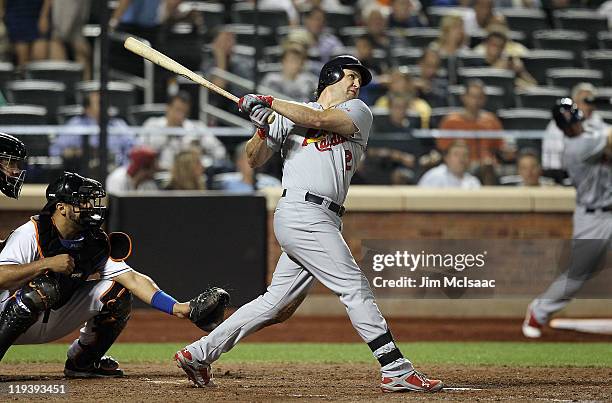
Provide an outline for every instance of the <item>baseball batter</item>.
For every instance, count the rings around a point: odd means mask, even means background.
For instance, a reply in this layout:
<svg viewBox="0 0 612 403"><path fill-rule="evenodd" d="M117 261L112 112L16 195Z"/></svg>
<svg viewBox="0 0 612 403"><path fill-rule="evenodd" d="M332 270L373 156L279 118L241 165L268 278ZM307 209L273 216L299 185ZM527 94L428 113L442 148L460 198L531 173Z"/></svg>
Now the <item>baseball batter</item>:
<svg viewBox="0 0 612 403"><path fill-rule="evenodd" d="M0 133L0 191L9 197L18 199L25 177L25 171L22 167L25 163L27 155L25 146L22 141L8 134Z"/></svg>
<svg viewBox="0 0 612 403"><path fill-rule="evenodd" d="M316 102L307 104L296 103L259 95L247 95L240 99L239 106L259 128L247 145L248 162L255 167L262 165L278 150L284 158L282 185L284 189L274 215L274 232L283 252L277 264L272 281L265 294L243 306L207 336L176 353L175 360L197 386L201 387L212 384L211 364L246 336L266 326L286 320L297 308L316 279L334 292L345 306L354 328L371 349L381 366L382 376L381 389L386 392L418 391L433 392L443 389L442 381L430 379L415 370L397 347L385 320L379 310L367 280L356 263L341 234L343 206L351 179L366 148L372 122L372 113L366 105L357 98L361 86L369 84L372 74L353 56L339 56L325 64L320 73ZM266 120L274 110L278 115L269 127Z"/></svg>
<svg viewBox="0 0 612 403"><path fill-rule="evenodd" d="M551 315L565 307L588 279L600 269L608 250L612 244L612 131L606 128L606 132L585 131L581 123L583 119L582 113L571 99L565 98L558 101L552 110L554 120L559 128L564 134L564 147L563 162L576 188L576 207L573 217L573 232L572 255L567 269L539 296L529 305L522 329L524 336L531 338L541 337L543 326L548 323Z"/></svg>
<svg viewBox="0 0 612 403"><path fill-rule="evenodd" d="M0 360L12 344L34 344L45 343L62 337L86 323L68 350L64 374L70 378L117 377L124 375L116 360L104 355L124 328L130 316L132 294L153 307L180 318L188 318L208 332L217 325L227 302L227 293L219 289L213 289L188 302L180 303L157 287L151 278L132 269L124 261L131 251L131 242L128 236L122 233L107 234L100 229L105 217L105 208L102 204L105 192L100 183L73 173L66 172L48 186L46 193L47 203L40 213L14 231L0 248Z"/></svg>

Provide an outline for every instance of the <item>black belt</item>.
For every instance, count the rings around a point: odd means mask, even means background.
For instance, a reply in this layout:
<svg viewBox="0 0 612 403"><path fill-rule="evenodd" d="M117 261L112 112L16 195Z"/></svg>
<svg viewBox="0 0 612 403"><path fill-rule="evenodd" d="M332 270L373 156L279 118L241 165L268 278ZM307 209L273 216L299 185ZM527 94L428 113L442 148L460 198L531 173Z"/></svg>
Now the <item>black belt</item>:
<svg viewBox="0 0 612 403"><path fill-rule="evenodd" d="M610 206L608 206L600 208L585 208L585 212L590 214L594 213L598 211L605 212L612 212L612 205Z"/></svg>
<svg viewBox="0 0 612 403"><path fill-rule="evenodd" d="M335 213L340 217L344 216L345 211L344 207L332 201L330 201L329 205L326 207L330 210ZM306 192L305 197L305 201L311 202L320 205L324 203L325 199L320 196ZM282 197L285 197L287 193L287 189L283 189Z"/></svg>

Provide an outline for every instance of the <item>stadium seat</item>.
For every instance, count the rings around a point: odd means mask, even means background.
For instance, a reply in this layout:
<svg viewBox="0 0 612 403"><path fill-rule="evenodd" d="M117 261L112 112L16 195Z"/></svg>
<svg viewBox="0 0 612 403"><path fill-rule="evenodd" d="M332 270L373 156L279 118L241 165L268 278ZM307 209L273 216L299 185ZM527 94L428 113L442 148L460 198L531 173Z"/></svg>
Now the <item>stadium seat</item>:
<svg viewBox="0 0 612 403"><path fill-rule="evenodd" d="M471 50L464 50L458 52L457 57L457 61L458 67L483 67L487 66L485 58L482 54L477 53Z"/></svg>
<svg viewBox="0 0 612 403"><path fill-rule="evenodd" d="M596 87L603 86L604 80L602 71L589 69L566 68L555 68L547 70L548 82L550 86L569 88L570 89L577 84L581 82L590 82Z"/></svg>
<svg viewBox="0 0 612 403"><path fill-rule="evenodd" d="M372 108L373 120L372 126L373 128L373 132L377 134L386 133L390 133L388 125L389 114L389 110L386 108ZM410 109L407 114L407 117L409 121L409 127L418 129L421 128L421 119L417 112Z"/></svg>
<svg viewBox="0 0 612 403"><path fill-rule="evenodd" d="M153 117L158 117L165 116L167 105L165 104L145 104L141 105L134 105L128 108L128 115L130 123L134 125L141 126L148 118Z"/></svg>
<svg viewBox="0 0 612 403"><path fill-rule="evenodd" d="M264 26L259 26L257 31L258 35L255 35L255 25L239 24L229 24L231 25L226 25L224 29L234 33L236 37L236 43L239 44L253 47L259 44L264 47L277 45L277 40L271 28Z"/></svg>
<svg viewBox="0 0 612 403"><path fill-rule="evenodd" d="M351 26L349 27L343 27L338 30L338 35L340 39L345 46L355 46L355 39L363 35L367 34L367 28L363 26Z"/></svg>
<svg viewBox="0 0 612 403"><path fill-rule="evenodd" d="M25 121L29 125L43 125L47 124L47 111L45 107L32 105L5 105L0 107L0 125L23 125ZM48 156L49 136L45 134L36 135L19 136L26 146L28 153L28 157L37 156Z"/></svg>
<svg viewBox="0 0 612 403"><path fill-rule="evenodd" d="M487 96L487 101L484 108L489 111L494 112L500 109L512 107L514 102L512 98L506 96L503 87L485 86L485 93ZM461 97L465 92L465 85L454 85L448 87L449 95L449 106L460 107L462 106Z"/></svg>
<svg viewBox="0 0 612 403"><path fill-rule="evenodd" d="M440 123L444 117L452 113L459 113L463 111L463 108L459 107L441 107L439 108L432 108L430 119L430 128L435 129L439 128Z"/></svg>
<svg viewBox="0 0 612 403"><path fill-rule="evenodd" d="M598 112L606 124L607 123L608 125L612 125L612 111L606 110L599 110Z"/></svg>
<svg viewBox="0 0 612 403"><path fill-rule="evenodd" d="M553 22L556 28L561 29L586 31L589 35L591 45L595 44L597 37L597 32L608 30L608 20L606 16L598 13L596 10L580 9L565 9L553 11Z"/></svg>
<svg viewBox="0 0 612 403"><path fill-rule="evenodd" d="M393 31L393 35L400 35L408 40L408 45L412 47L424 48L428 46L432 42L436 40L440 34L440 30L433 28L412 28L408 29L402 30L397 30Z"/></svg>
<svg viewBox="0 0 612 403"><path fill-rule="evenodd" d="M588 33L582 30L540 30L533 32L533 43L535 48L542 49L564 50L573 52L576 61L581 55L582 51L589 49Z"/></svg>
<svg viewBox="0 0 612 403"><path fill-rule="evenodd" d="M215 32L217 27L224 25L226 21L225 20L224 5L220 3L208 2L195 2L183 2L179 5L179 9L186 12L193 11L202 15L204 22L204 27L207 35L210 39Z"/></svg>
<svg viewBox="0 0 612 403"><path fill-rule="evenodd" d="M56 123L57 119L56 113L58 107L66 103L66 87L63 83L55 81L37 80L20 80L11 82L7 84L7 97L11 103L29 105L37 105L45 107L47 112L47 119L48 123Z"/></svg>
<svg viewBox="0 0 612 403"><path fill-rule="evenodd" d="M570 90L566 88L546 87L541 87L530 87L528 88L516 89L516 104L518 108L550 109L554 104L557 99L570 96Z"/></svg>
<svg viewBox="0 0 612 403"><path fill-rule="evenodd" d="M505 18L510 29L514 31L531 32L538 30L543 30L550 29L546 14L544 11L532 8L506 8L498 10Z"/></svg>
<svg viewBox="0 0 612 403"><path fill-rule="evenodd" d="M357 21L356 20L356 10L352 7L347 6L345 7L338 7L337 9L331 10L326 11L326 23L328 27L332 28L337 31L342 27L355 26Z"/></svg>
<svg viewBox="0 0 612 403"><path fill-rule="evenodd" d="M509 31L505 33L512 41L517 42L527 47L531 47L531 39L529 35L522 31ZM485 31L481 29L477 34L470 36L470 47L473 48L477 46L487 38L485 37L489 34Z"/></svg>
<svg viewBox="0 0 612 403"><path fill-rule="evenodd" d="M601 71L604 75L604 80L607 85L612 85L612 50L590 50L583 52L583 60L585 68L591 69L595 69Z"/></svg>
<svg viewBox="0 0 612 403"><path fill-rule="evenodd" d="M108 83L109 106L117 107L119 116L126 118L129 116L128 111L129 107L135 105L137 97L136 87L132 84L124 82L112 81ZM99 90L99 82L95 81L88 81L84 82L81 82L76 85L77 97L77 102L82 104L83 102L84 96L90 92Z"/></svg>
<svg viewBox="0 0 612 403"><path fill-rule="evenodd" d="M441 21L445 16L450 15L456 15L463 16L468 12L469 8L463 7L437 6L427 7L426 12L429 20L430 26L435 27L439 27Z"/></svg>
<svg viewBox="0 0 612 403"><path fill-rule="evenodd" d="M502 109L497 111L497 115L501 120L505 130L544 130L551 119L551 113L549 109L514 108L510 109Z"/></svg>
<svg viewBox="0 0 612 403"><path fill-rule="evenodd" d="M604 32L599 32L597 35L597 39L599 48L604 49L612 49L612 32L608 31L602 31Z"/></svg>
<svg viewBox="0 0 612 403"><path fill-rule="evenodd" d="M278 26L284 26L289 25L289 22L287 13L284 9L278 8L264 8L260 7L256 14L254 4L247 2L236 2L233 6L232 14L234 22L241 24L253 24L257 23L259 25L265 26L273 29Z"/></svg>
<svg viewBox="0 0 612 403"><path fill-rule="evenodd" d="M528 54L522 57L522 60L527 70L537 81L541 85L545 85L547 82L547 70L551 68L566 67L574 67L575 65L572 52L567 51L535 49L534 50L530 50Z"/></svg>
<svg viewBox="0 0 612 403"><path fill-rule="evenodd" d="M0 90L5 91L6 89L6 84L11 81L15 80L15 69L14 64L5 62L0 62Z"/></svg>
<svg viewBox="0 0 612 403"><path fill-rule="evenodd" d="M160 48L162 52L175 60L179 60L181 64L192 70L196 70L200 68L202 61L202 46L203 38L198 31L195 26L190 23L177 23L172 25L166 30L163 44Z"/></svg>
<svg viewBox="0 0 612 403"><path fill-rule="evenodd" d="M596 100L596 109L602 111L612 111L612 87L600 87L595 90L597 90L595 98Z"/></svg>
<svg viewBox="0 0 612 403"><path fill-rule="evenodd" d="M471 79L481 79L487 86L502 87L508 97L513 98L514 96L514 89L515 73L510 70L486 67L482 68L472 67L458 68L458 84L464 84Z"/></svg>
<svg viewBox="0 0 612 403"><path fill-rule="evenodd" d="M26 76L28 79L43 80L58 81L63 82L66 88L68 102L75 102L74 95L76 83L82 81L83 75L83 66L79 63L64 61L47 60L28 63L26 66Z"/></svg>
<svg viewBox="0 0 612 403"><path fill-rule="evenodd" d="M402 48L395 48L391 49L391 58L395 65L400 66L408 66L417 65L419 61L423 54L423 48L407 47Z"/></svg>
<svg viewBox="0 0 612 403"><path fill-rule="evenodd" d="M59 124L64 124L73 117L82 115L84 112L84 107L78 103L73 105L64 105L59 107L57 113Z"/></svg>

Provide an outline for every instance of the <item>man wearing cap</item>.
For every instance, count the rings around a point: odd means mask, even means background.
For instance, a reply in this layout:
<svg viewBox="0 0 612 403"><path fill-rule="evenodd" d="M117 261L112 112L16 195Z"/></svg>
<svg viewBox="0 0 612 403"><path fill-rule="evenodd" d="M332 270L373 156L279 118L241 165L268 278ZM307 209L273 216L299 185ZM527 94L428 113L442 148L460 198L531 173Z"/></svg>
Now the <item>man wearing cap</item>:
<svg viewBox="0 0 612 403"><path fill-rule="evenodd" d="M153 179L155 174L158 170L158 153L150 147L146 146L139 146L132 149L129 154L130 161L129 165L116 168L107 178L106 185L108 193L114 194L119 192L132 191L158 190L158 186Z"/></svg>
<svg viewBox="0 0 612 403"><path fill-rule="evenodd" d="M176 353L175 361L198 387L208 386L212 381L211 364L246 336L266 326L284 321L293 314L316 279L335 293L344 305L355 329L370 348L381 366L382 380L380 387L385 392L435 392L442 389L442 381L430 379L415 370L410 361L403 356L396 344L384 318L378 308L367 280L356 263L341 233L343 206L351 179L366 148L372 122L372 112L358 97L360 89L371 81L372 75L356 58L346 55L331 59L320 71L316 102L306 104L287 101L267 96L249 94L240 99L239 107L259 129L247 143L247 156L251 167L260 167L276 152L280 151L284 161L282 184L284 189L274 215L274 231L283 251L266 293L240 308L213 332Z"/></svg>

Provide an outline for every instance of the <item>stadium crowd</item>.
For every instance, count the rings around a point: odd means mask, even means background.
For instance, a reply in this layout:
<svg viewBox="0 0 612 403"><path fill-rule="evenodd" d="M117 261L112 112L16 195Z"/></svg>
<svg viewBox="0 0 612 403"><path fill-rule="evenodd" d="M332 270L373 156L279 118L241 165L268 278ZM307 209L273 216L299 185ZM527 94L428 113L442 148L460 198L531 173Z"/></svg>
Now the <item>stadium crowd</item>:
<svg viewBox="0 0 612 403"><path fill-rule="evenodd" d="M611 97L612 38L607 21L612 18L612 1L578 0L259 0L257 11L252 1L115 0L108 25L113 35L134 34L235 94L247 93L242 83L218 72L222 70L260 85L259 92L269 92L298 101L312 101L321 65L337 54L354 54L374 75L373 83L361 89L359 97L373 109L374 121L369 148L352 182L366 184L476 188L482 185L542 186L567 183L562 163L562 136L549 117L554 98L571 95L585 114L587 125L600 126L612 121L612 106L600 100ZM228 126L227 119L213 113L200 114L201 95L167 72L155 69L154 105L143 105L143 93L132 85L110 99L114 112L108 125L120 133L110 137L108 190L169 189L218 189L241 192L278 184L281 162L278 158L260 172L253 172L244 161L244 145L216 137L206 128ZM0 2L3 23L0 27L0 124L62 124L74 128L99 125L99 88L87 81L96 77L95 28L101 19L98 4L89 0L4 0ZM98 137L82 137L60 134L27 137L26 142L38 142L31 148L44 170L59 166L85 173L97 166ZM111 44L110 65L125 76L140 77L144 69L115 42ZM487 136L451 137L424 135L414 129L485 131ZM210 104L239 117L236 106L225 99L210 93ZM506 130L545 130L544 138L521 138ZM199 135L163 134L163 128L183 128ZM15 108L27 104L46 107L42 112ZM132 126L142 126L145 130L134 133Z"/></svg>

